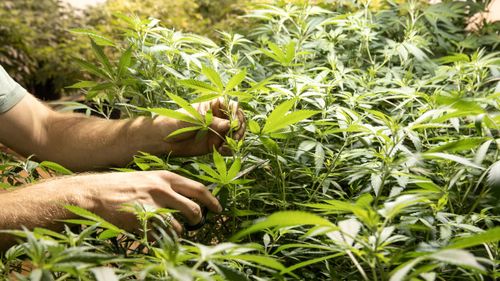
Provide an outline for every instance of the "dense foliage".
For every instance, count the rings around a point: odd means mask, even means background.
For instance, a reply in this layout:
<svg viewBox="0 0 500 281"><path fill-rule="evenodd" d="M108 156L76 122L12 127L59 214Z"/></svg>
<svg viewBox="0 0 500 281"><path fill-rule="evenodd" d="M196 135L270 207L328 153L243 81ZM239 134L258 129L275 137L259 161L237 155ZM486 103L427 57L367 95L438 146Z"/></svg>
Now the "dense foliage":
<svg viewBox="0 0 500 281"><path fill-rule="evenodd" d="M83 53L86 48L84 38L76 37L68 30L82 25L83 20L74 14L70 8L63 5L60 0L14 0L0 1L0 63L15 79L32 93L47 99L54 99L62 92L64 87L82 78L81 71L73 62L72 57L77 53Z"/></svg>
<svg viewBox="0 0 500 281"><path fill-rule="evenodd" d="M179 239L160 226L155 228L158 239L152 243L143 235L127 233L84 210L67 207L83 219L70 221L77 229L67 227L65 234L41 229L17 233L26 240L5 253L0 269L3 276L18 270L22 260L29 260L33 267L29 277L18 276L22 280L240 280L289 279L312 280L483 280L498 278L499 240L498 194L500 173L499 150L500 67L498 26L489 26L480 37L463 32L466 3L454 2L430 6L419 2L400 4L385 2L376 9L369 9L368 3L351 4L328 10L315 6L263 5L246 16L256 25L247 36L222 32L220 45L205 37L163 28L158 20L119 16L125 29L122 42L116 42L97 33L79 31L90 36L92 49L99 63L94 65L82 60L77 63L95 78L72 86L84 89L88 99L96 103L96 113L109 117L109 107L120 110L123 117L158 114L189 121L201 133L206 130L211 116L181 115L170 109L183 108L192 113L189 103L223 96L226 101L237 100L245 110L249 129L244 142L227 141L234 151L234 156L225 158L218 154L194 159L177 159L141 154L123 171L136 170L167 169L218 187L213 190L226 208L222 216L209 214L204 227ZM134 210L147 229L147 220L156 220L164 210L152 210L144 206L134 206ZM44 167L64 173L69 172L52 163L43 163ZM244 178L236 179L237 173L255 167ZM107 58L106 51L122 54L116 59ZM37 165L28 161L31 172Z"/></svg>

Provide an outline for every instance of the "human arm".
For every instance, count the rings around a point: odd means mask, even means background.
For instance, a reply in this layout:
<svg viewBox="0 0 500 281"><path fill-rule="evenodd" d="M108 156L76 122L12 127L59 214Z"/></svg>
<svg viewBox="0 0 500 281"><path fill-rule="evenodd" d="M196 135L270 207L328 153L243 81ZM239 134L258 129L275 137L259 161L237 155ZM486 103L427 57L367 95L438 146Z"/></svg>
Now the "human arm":
<svg viewBox="0 0 500 281"><path fill-rule="evenodd" d="M468 20L468 24L466 28L467 31L476 31L480 29L483 25L484 20L485 21L489 23L500 21L500 0L492 0L489 4L485 12L479 12L475 14Z"/></svg>
<svg viewBox="0 0 500 281"><path fill-rule="evenodd" d="M60 164L75 171L81 171L97 169L112 166L123 166L130 162L135 154L140 151L156 154L171 154L175 156L189 156L205 154L211 151L213 147L217 149L223 149L224 137L230 129L230 124L221 99L195 105L198 110L202 112L211 109L215 116L211 126L212 130L204 137L199 139L194 138L194 133L187 133L167 141L163 139L172 132L189 125L184 122L164 117L151 118L143 117L119 120L107 120L74 113L62 113L54 111L30 95L26 95L18 104L8 111L0 115L0 142L8 146L17 152L25 156L33 155L39 160L49 160ZM244 119L241 111L234 109L240 122L240 127L233 137L237 139L242 137L244 132Z"/></svg>
<svg viewBox="0 0 500 281"><path fill-rule="evenodd" d="M62 229L62 224L59 220L76 218L76 216L65 209L64 205L75 205L89 210L99 215L111 223L128 231L135 231L138 227L137 220L133 214L119 210L127 203L138 203L160 208L169 208L178 210L189 223L194 225L200 222L202 215L201 207L194 200L205 206L213 212L220 212L222 209L216 198L202 184L167 171L153 171L149 172L87 174L71 177L58 178L39 183L26 187L0 193L0 205L2 209L0 213L0 230L13 229L18 229L23 226L29 229L36 227L42 227L57 230ZM13 242L13 237L0 234L0 252L6 250ZM171 225L177 232L181 232L182 228L178 221L172 220Z"/></svg>

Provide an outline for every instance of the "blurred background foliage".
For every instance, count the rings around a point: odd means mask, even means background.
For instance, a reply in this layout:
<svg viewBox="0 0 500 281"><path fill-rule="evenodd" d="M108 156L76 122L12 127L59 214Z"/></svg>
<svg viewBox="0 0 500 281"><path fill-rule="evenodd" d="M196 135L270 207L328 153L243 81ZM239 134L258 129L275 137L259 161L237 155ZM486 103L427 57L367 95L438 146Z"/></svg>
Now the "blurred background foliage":
<svg viewBox="0 0 500 281"><path fill-rule="evenodd" d="M70 93L72 89L64 88L86 78L73 59L75 56L92 61L88 48L88 40L83 36L69 32L74 28L87 28L96 30L105 36L111 37L115 42L119 40L118 35L126 23L119 20L116 15L136 15L142 18L152 17L160 20L167 27L208 36L217 42L220 37L218 30L247 34L252 31L249 21L243 15L257 4L268 3L283 5L288 3L301 4L309 3L337 9L349 9L354 0L240 0L175 0L110 0L82 11L75 11L62 0L1 0L0 5L0 64L22 85L38 97L45 100L53 100ZM392 1L373 0L365 2L374 10L379 10ZM485 6L480 3L471 3L471 13ZM468 42L475 48L474 37L470 37ZM395 0L401 2L406 0Z"/></svg>
<svg viewBox="0 0 500 281"><path fill-rule="evenodd" d="M76 53L84 53L86 38L76 37L67 30L83 25L83 19L77 15L60 1L56 0L2 0L0 4L0 64L20 83L31 92L45 99L53 99L57 97L65 86L81 77L81 73L72 62L72 56Z"/></svg>

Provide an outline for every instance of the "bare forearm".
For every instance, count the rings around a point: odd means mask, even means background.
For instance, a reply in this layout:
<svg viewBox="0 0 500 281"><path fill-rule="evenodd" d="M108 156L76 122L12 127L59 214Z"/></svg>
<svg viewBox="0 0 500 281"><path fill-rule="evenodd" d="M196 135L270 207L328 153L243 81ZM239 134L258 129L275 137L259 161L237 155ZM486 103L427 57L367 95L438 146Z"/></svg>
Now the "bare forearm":
<svg viewBox="0 0 500 281"><path fill-rule="evenodd" d="M112 166L122 166L127 164L138 151L142 151L155 154L162 153L168 153L169 148L163 139L169 126L168 121L141 117L136 119L120 120L108 120L83 116L76 114L69 114L53 113L49 119L46 137L43 145L38 149L37 158L56 162L76 171L95 169Z"/></svg>
<svg viewBox="0 0 500 281"><path fill-rule="evenodd" d="M127 164L138 151L153 153L169 153L168 144L163 141L163 137L167 135L178 124L175 120L160 118L155 119L147 118L142 118L123 120L111 120L89 117L81 114L71 113L62 113L54 112L32 96L28 94L21 102L8 112L0 116L0 141L22 155L27 156L34 155L37 160L47 160L59 163L75 171L92 170L112 166L121 166Z"/></svg>
<svg viewBox="0 0 500 281"><path fill-rule="evenodd" d="M73 218L74 216L65 209L63 205L78 205L85 201L74 192L70 193L66 191L69 187L64 181L58 180L53 181L47 181L23 188L0 193L0 205L1 209L0 216L0 230L18 230L24 227L31 229L38 227L42 227L55 230L61 229L62 224L56 220ZM0 252L9 247L14 241L14 237L6 234L0 234Z"/></svg>

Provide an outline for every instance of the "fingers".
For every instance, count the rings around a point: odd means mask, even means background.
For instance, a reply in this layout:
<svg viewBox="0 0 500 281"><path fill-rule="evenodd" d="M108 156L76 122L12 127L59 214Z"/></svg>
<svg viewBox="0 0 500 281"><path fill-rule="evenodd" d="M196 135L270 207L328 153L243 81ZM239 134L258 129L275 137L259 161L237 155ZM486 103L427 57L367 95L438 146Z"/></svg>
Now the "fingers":
<svg viewBox="0 0 500 281"><path fill-rule="evenodd" d="M165 196L163 199L165 200L162 205L178 210L187 221L190 224L198 224L201 220L203 215L201 207L193 201L176 192L172 192L169 196Z"/></svg>
<svg viewBox="0 0 500 281"><path fill-rule="evenodd" d="M236 118L236 111L237 113L239 107L237 102L233 100L230 100L228 105L226 106L222 97L220 97L211 101L210 102L210 108L212 111L214 116L219 118L228 119L230 116L232 120Z"/></svg>
<svg viewBox="0 0 500 281"><path fill-rule="evenodd" d="M209 126L223 137L230 129L230 121L227 119L223 119L218 117L214 117L211 125Z"/></svg>
<svg viewBox="0 0 500 281"><path fill-rule="evenodd" d="M239 127L237 131L233 134L233 138L236 140L240 140L243 139L246 129L246 122L244 114L242 110L238 109L236 114L239 122Z"/></svg>
<svg viewBox="0 0 500 281"><path fill-rule="evenodd" d="M171 186L173 190L185 196L193 199L207 207L211 212L219 213L223 210L219 202L204 185L200 183L173 173L171 173L168 176L170 179Z"/></svg>
<svg viewBox="0 0 500 281"><path fill-rule="evenodd" d="M170 225L175 232L179 235L182 235L183 231L183 228L181 224L174 218L170 221Z"/></svg>
<svg viewBox="0 0 500 281"><path fill-rule="evenodd" d="M483 23L484 17L483 13L476 13L470 18L469 18L467 22L468 24L465 29L470 32L474 32L479 30L482 27Z"/></svg>

